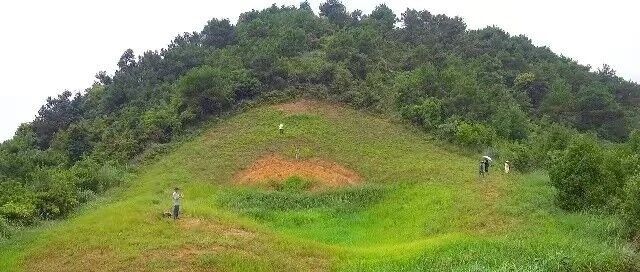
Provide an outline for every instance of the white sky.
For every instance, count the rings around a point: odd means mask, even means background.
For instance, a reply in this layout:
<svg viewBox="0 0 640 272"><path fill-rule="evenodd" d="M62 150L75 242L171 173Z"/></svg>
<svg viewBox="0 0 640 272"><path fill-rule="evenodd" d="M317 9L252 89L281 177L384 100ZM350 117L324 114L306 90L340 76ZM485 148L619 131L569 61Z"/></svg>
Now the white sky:
<svg viewBox="0 0 640 272"><path fill-rule="evenodd" d="M68 0L44 1L27 0L13 1L0 1L0 141L10 138L20 123L31 121L48 96L54 96L66 89L73 91L83 90L92 84L96 72L103 70L112 73L122 52L131 47L136 54L165 47L177 35L184 32L200 31L210 18L228 18L235 22L241 12L268 7L274 2L280 5L299 5L299 0L261 1L257 0L239 1L199 1L195 0L165 1L152 0L72 1ZM602 63L608 63L624 78L640 82L640 29L637 18L640 5L630 1L615 0L603 1L572 1L544 0L534 1L460 0L424 1L344 0L348 10L360 9L368 14L378 3L386 3L398 15L408 7L419 10L426 9L435 14L441 13L463 17L469 28L475 29L494 24L512 34L526 34L537 46L548 45L553 51L599 68ZM316 11L322 1L309 1Z"/></svg>

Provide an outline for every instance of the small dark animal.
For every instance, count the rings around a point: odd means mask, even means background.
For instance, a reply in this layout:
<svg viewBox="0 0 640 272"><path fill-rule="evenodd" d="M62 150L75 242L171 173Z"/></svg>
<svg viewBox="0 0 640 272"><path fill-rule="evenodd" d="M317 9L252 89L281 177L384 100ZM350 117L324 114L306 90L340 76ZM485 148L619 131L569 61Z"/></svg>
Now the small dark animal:
<svg viewBox="0 0 640 272"><path fill-rule="evenodd" d="M172 217L172 213L167 211L166 211L162 213L162 217L164 217L168 218Z"/></svg>

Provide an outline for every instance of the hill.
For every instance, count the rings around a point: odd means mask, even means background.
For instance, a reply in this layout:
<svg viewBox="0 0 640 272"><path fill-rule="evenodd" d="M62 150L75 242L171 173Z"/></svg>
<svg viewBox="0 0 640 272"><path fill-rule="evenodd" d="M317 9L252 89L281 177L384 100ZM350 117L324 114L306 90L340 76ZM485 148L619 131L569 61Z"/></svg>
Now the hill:
<svg viewBox="0 0 640 272"><path fill-rule="evenodd" d="M262 106L217 121L193 139L176 145L167 153L139 168L130 180L87 205L67 220L56 221L30 229L0 244L0 270L5 271L97 271L287 271L295 270L386 271L410 270L431 271L453 270L458 271L539 271L562 270L618 271L630 269L630 252L623 239L614 234L620 230L620 222L615 216L567 213L554 205L554 190L546 174L539 172L505 175L496 166L485 179L477 175L477 154L466 152L421 133L397 120L364 113L335 104L308 101ZM171 205L170 193L174 185L184 189L184 216L176 221L161 216ZM278 134L278 123L285 123L285 133Z"/></svg>

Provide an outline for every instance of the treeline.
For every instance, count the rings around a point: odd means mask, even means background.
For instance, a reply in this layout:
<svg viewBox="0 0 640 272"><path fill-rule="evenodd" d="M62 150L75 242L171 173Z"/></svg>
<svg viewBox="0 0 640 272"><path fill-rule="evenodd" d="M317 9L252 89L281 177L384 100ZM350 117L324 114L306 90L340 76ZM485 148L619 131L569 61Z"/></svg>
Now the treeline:
<svg viewBox="0 0 640 272"><path fill-rule="evenodd" d="M640 86L619 77L606 65L595 71L572 60L555 54L545 47L535 47L526 36L512 36L497 27L469 30L461 18L408 9L398 16L385 5L379 5L369 14L348 10L338 0L329 0L321 5L317 15L305 1L299 7L285 6L243 13L235 26L227 20L212 19L201 31L179 35L166 48L137 55L130 49L124 52L114 73L98 72L95 84L80 94L65 92L48 100L33 121L22 125L13 138L0 145L0 233L5 233L8 225L29 224L42 220L63 217L76 207L126 179L129 165L152 154L205 121L248 103L263 100L284 99L302 95L343 102L364 110L400 115L426 131L457 144L508 159L522 172L538 167L549 169L553 183L558 189L558 204L569 210L596 209L624 213L629 223L638 221L639 204L628 200L639 196L637 170L640 141L638 133L631 133L640 126Z"/></svg>

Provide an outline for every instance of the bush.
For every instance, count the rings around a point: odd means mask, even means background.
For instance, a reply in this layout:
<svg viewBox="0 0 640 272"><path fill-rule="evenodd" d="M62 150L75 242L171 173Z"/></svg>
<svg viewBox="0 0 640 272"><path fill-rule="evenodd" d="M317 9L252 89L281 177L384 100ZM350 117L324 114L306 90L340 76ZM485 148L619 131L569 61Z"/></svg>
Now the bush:
<svg viewBox="0 0 640 272"><path fill-rule="evenodd" d="M80 190L77 196L79 204L80 203L85 203L94 200L96 197L96 193L91 190Z"/></svg>
<svg viewBox="0 0 640 272"><path fill-rule="evenodd" d="M230 107L234 95L231 80L231 73L220 69L205 65L191 70L184 76L178 80L177 84L178 92L180 93L184 109L184 111L194 114L198 118L205 118L207 115L220 113Z"/></svg>
<svg viewBox="0 0 640 272"><path fill-rule="evenodd" d="M621 197L620 188L622 188L624 175L620 175L619 160L613 156L608 156L603 151L596 140L590 137L582 135L572 140L567 149L558 156L555 160L551 167L549 175L552 183L558 191L557 196L557 201L559 206L564 209L573 211L597 208L606 208L616 204Z"/></svg>
<svg viewBox="0 0 640 272"><path fill-rule="evenodd" d="M70 172L55 169L47 171L40 171L35 178L37 183L36 189L37 205L38 212L43 219L51 219L63 217L69 213L79 204L76 186L73 183L73 178Z"/></svg>
<svg viewBox="0 0 640 272"><path fill-rule="evenodd" d="M527 144L514 142L516 143L509 143L503 146L503 151L501 152L501 156L504 160L508 160L510 162L512 170L516 170L522 172L526 172L539 165L538 158L536 158L532 151L532 148Z"/></svg>
<svg viewBox="0 0 640 272"><path fill-rule="evenodd" d="M70 169L70 176L68 177L73 184L80 190L90 190L95 193L99 193L103 192L107 189L120 184L124 179L124 171L117 167L110 164L100 164L91 159L86 159L79 162Z"/></svg>
<svg viewBox="0 0 640 272"><path fill-rule="evenodd" d="M401 113L404 118L411 120L415 123L420 125L427 130L431 130L434 129L443 122L442 114L442 104L440 100L434 97L430 97L423 100L423 102L417 105L406 106L401 109Z"/></svg>
<svg viewBox="0 0 640 272"><path fill-rule="evenodd" d="M11 228L7 219L1 216L0 217L0 240L3 239L9 238L11 234Z"/></svg>
<svg viewBox="0 0 640 272"><path fill-rule="evenodd" d="M495 131L491 128L484 125L477 123L473 123L463 121L457 124L455 135L455 141L465 146L479 148L489 146L491 145L496 136Z"/></svg>
<svg viewBox="0 0 640 272"><path fill-rule="evenodd" d="M24 187L23 185L17 182L2 182L0 185L0 217L10 220L25 223L31 223L36 215L36 198L33 192Z"/></svg>
<svg viewBox="0 0 640 272"><path fill-rule="evenodd" d="M629 237L632 237L636 239L640 238L640 175L636 175L630 179L627 183L625 187L625 200L623 204L622 215L623 221L625 225L625 229Z"/></svg>

